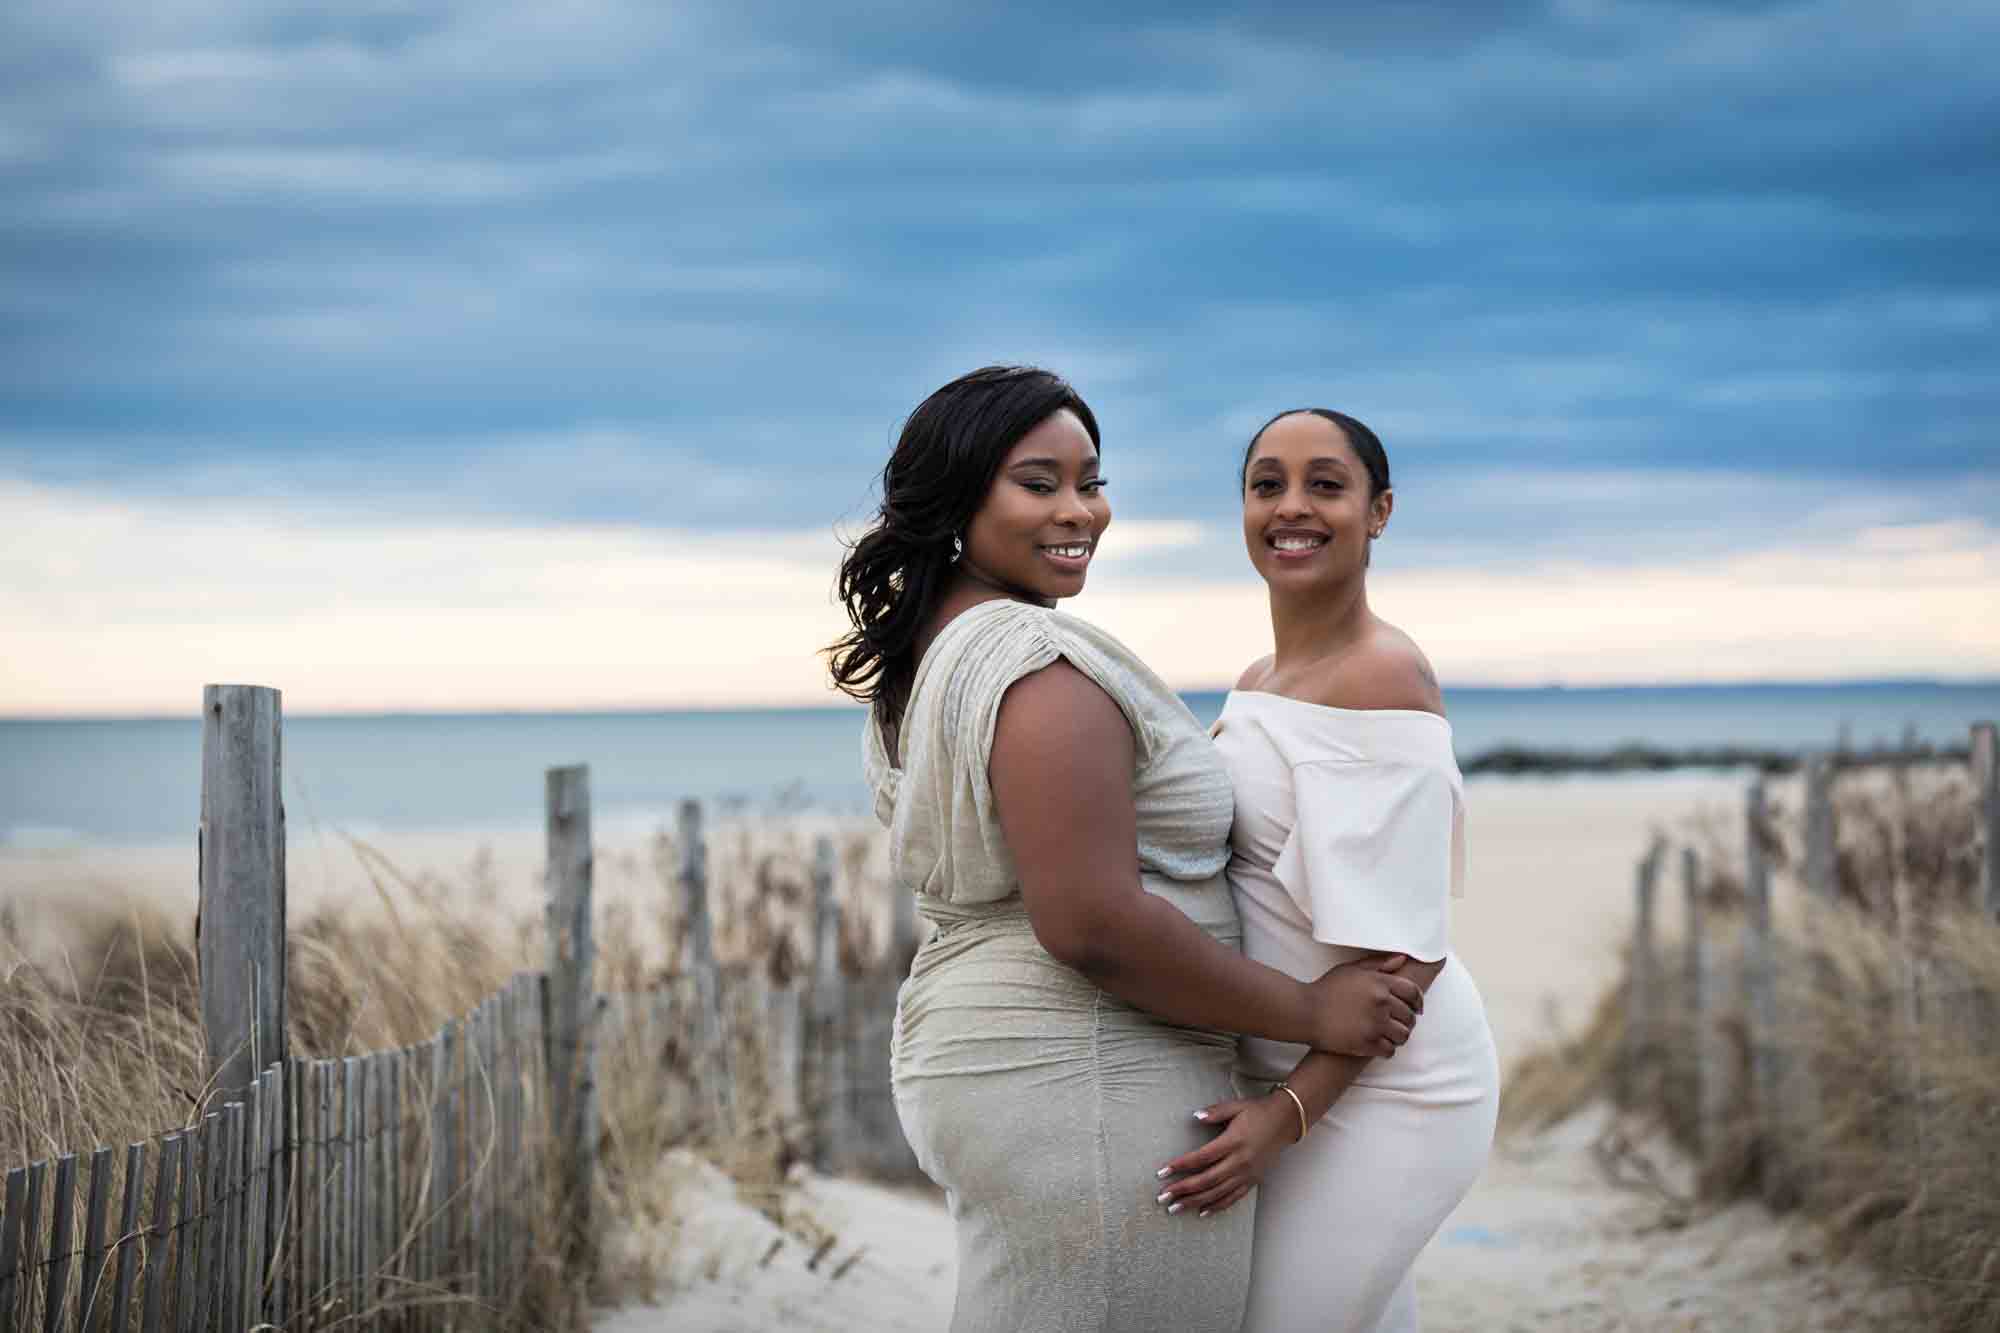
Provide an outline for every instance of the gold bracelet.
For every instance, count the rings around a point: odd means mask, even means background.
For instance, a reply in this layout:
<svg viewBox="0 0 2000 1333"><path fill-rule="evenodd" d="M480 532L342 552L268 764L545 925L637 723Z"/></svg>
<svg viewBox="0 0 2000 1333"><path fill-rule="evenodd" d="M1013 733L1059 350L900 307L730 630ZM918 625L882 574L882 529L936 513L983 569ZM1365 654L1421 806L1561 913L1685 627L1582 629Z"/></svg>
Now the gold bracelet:
<svg viewBox="0 0 2000 1333"><path fill-rule="evenodd" d="M1298 1113L1300 1129L1298 1141L1302 1141L1308 1130L1308 1118L1302 1101L1296 1092L1283 1082L1275 1084L1275 1090L1285 1093L1294 1103Z"/></svg>

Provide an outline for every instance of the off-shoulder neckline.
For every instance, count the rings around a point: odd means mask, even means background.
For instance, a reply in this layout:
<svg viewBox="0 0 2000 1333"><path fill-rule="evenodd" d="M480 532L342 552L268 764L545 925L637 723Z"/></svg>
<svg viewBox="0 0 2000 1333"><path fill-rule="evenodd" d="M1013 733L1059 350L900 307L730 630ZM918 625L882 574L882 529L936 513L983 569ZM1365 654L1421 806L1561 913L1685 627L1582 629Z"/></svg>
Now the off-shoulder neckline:
<svg viewBox="0 0 2000 1333"><path fill-rule="evenodd" d="M1244 696L1275 700L1301 707L1345 716L1398 718L1403 717L1428 718L1450 728L1450 720L1445 715L1427 710L1386 708L1370 709L1355 709L1317 703L1263 690L1230 689L1228 697Z"/></svg>

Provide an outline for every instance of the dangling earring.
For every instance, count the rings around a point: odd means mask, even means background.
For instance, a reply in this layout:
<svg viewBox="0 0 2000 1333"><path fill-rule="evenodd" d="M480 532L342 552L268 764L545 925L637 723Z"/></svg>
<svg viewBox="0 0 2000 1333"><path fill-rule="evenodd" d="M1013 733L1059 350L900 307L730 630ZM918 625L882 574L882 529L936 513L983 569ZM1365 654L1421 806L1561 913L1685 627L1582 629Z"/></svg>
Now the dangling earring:
<svg viewBox="0 0 2000 1333"><path fill-rule="evenodd" d="M962 537L954 533L952 540L953 550L949 559L949 563L957 563L963 555L964 545Z"/></svg>

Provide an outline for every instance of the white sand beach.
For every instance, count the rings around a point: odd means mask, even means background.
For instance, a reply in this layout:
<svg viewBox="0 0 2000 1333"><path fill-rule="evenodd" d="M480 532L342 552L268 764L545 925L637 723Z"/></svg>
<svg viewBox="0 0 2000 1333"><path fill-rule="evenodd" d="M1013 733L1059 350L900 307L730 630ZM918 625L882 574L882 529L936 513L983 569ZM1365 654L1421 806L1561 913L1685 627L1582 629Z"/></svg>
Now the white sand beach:
<svg viewBox="0 0 2000 1333"><path fill-rule="evenodd" d="M1901 1296L1870 1269L1828 1262L1813 1228L1746 1203L1694 1217L1656 1193L1612 1183L1597 1148L1616 1129L1607 1111L1597 1107L1548 1132L1505 1141L1477 1186L1418 1262L1419 1299L1425 1333L1802 1333L1918 1327ZM764 1330L805 1329L834 1333L936 1333L950 1322L954 1266L952 1233L942 1205L928 1194L794 1172L781 1226L737 1198L728 1179L690 1154L677 1152L660 1169L674 1181L671 1217L656 1230L614 1237L606 1257L615 1270L643 1267L665 1275L658 1291L599 1318L596 1333L760 1333ZM1686 1187L1687 1163L1657 1143L1638 1148L1669 1183Z"/></svg>

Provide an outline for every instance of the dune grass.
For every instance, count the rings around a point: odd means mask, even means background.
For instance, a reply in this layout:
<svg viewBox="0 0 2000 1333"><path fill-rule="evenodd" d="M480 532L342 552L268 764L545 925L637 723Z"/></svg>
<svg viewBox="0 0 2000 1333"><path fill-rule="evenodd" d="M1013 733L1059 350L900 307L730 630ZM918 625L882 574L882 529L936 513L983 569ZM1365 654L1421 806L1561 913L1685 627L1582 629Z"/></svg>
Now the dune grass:
<svg viewBox="0 0 2000 1333"><path fill-rule="evenodd" d="M672 1182L658 1168L668 1148L691 1145L736 1177L750 1198L775 1210L786 1170L805 1148L801 1109L765 1080L757 997L798 975L810 953L810 843L825 821L725 825L712 833L710 856L716 952L723 965L727 1069L704 1069L686 1026L693 1001L681 971L686 928L675 883L678 851L667 833L627 859L628 879L652 880L650 895L598 897L598 990L617 994L669 990L665 1027L609 1022L599 1040L599 1173L594 1214L598 1229L654 1225L670 1211ZM0 1170L104 1145L120 1146L196 1124L217 1098L207 1085L192 926L144 900L102 893L89 899L12 901L0 913ZM422 1043L520 972L545 965L546 943L538 911L495 909L509 900L488 855L455 881L406 872L369 845L352 840L348 893L293 922L287 945L288 1037L292 1055L326 1059ZM536 1223L531 1258L507 1310L464 1311L461 1326L571 1330L586 1326L589 1301L618 1299L621 1286L648 1286L648 1272L605 1272L591 1291L564 1265L552 1196L528 1209ZM871 831L835 826L848 911L842 953L863 960L881 949L880 854ZM730 1083L730 1116L721 1124L707 1112L713 1077ZM449 1294L411 1289L398 1302L448 1301Z"/></svg>
<svg viewBox="0 0 2000 1333"><path fill-rule="evenodd" d="M2000 1321L2000 925L1969 907L1980 856L1970 785L1960 768L1899 775L1854 774L1837 787L1837 903L1778 914L1774 1033L1753 1033L1739 986L1742 872L1712 828L1687 831L1710 848L1701 889L1709 908L1708 955L1725 979L1709 1033L1695 1031L1679 940L1663 941L1658 976L1668 1030L1625 1071L1628 977L1604 996L1584 1030L1517 1063L1502 1100L1504 1126L1548 1125L1600 1097L1621 1097L1625 1111L1650 1120L1702 1159L1703 1193L1713 1203L1759 1193L1793 1203L1821 1222L1838 1253L1865 1258L1918 1299L1930 1326L1949 1333L1995 1333ZM1778 804L1764 837L1781 873L1802 864L1801 813ZM1779 1055L1781 1103L1758 1114L1750 1079L1752 1046L1767 1039ZM1703 1081L1719 1099L1720 1116L1702 1116Z"/></svg>

